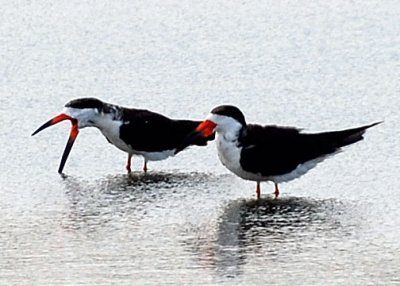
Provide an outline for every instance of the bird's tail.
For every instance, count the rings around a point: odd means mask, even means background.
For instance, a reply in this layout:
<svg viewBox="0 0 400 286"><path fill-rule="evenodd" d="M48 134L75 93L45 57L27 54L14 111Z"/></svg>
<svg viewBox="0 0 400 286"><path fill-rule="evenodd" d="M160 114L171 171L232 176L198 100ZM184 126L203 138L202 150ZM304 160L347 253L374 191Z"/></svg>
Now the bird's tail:
<svg viewBox="0 0 400 286"><path fill-rule="evenodd" d="M328 132L318 134L320 139L326 143L330 143L330 148L335 149L352 144L359 141L363 140L363 135L367 129L368 129L383 122L382 121L371 124L355 128L338 131Z"/></svg>

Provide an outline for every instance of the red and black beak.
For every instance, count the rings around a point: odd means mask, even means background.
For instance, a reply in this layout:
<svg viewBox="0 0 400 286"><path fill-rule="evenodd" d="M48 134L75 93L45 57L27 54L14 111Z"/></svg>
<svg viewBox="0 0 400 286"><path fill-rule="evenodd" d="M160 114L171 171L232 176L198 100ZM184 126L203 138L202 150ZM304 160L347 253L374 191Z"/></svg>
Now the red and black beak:
<svg viewBox="0 0 400 286"><path fill-rule="evenodd" d="M36 131L32 133L32 137L33 136L46 128L65 120L70 120L72 125L69 138L65 147L59 167L58 172L59 173L61 174L65 164L73 145L75 140L77 137L79 132L78 127L78 121L75 119L65 114L60 114L42 125Z"/></svg>
<svg viewBox="0 0 400 286"><path fill-rule="evenodd" d="M198 127L185 138L180 146L176 149L175 154L179 153L181 151L190 145L194 144L196 142L200 139L206 138L210 137L214 135L216 126L217 126L215 122L208 120L204 121L198 125Z"/></svg>

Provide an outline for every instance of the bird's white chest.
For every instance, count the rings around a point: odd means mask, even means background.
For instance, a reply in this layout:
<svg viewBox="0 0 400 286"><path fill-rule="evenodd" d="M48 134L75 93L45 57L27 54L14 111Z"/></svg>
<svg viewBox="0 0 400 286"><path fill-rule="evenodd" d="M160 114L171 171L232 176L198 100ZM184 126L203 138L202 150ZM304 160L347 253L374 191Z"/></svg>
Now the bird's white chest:
<svg viewBox="0 0 400 286"><path fill-rule="evenodd" d="M244 179L248 180L257 181L262 181L266 179L260 174L248 172L243 169L240 163L241 153L242 147L239 147L237 139L233 140L229 140L229 138L224 137L224 135L217 134L216 138L216 142L218 153L219 158L221 162L225 167L238 176Z"/></svg>
<svg viewBox="0 0 400 286"><path fill-rule="evenodd" d="M241 166L240 162L241 150L243 148L238 146L238 142L236 138L231 140L223 135L217 133L216 139L216 143L218 151L218 155L221 162L225 167L238 176L244 179L251 180L258 180L259 176L256 174L250 173L244 170Z"/></svg>
<svg viewBox="0 0 400 286"><path fill-rule="evenodd" d="M236 170L240 168L240 153L241 149L237 145L237 140L231 140L227 139L224 135L217 134L216 139L216 144L219 158L222 164L230 170L235 173Z"/></svg>
<svg viewBox="0 0 400 286"><path fill-rule="evenodd" d="M101 122L98 127L102 133L110 142L112 144L123 151L130 153L132 152L132 148L127 144L120 138L120 127L123 123L120 121L115 120L111 121L112 120L109 120Z"/></svg>

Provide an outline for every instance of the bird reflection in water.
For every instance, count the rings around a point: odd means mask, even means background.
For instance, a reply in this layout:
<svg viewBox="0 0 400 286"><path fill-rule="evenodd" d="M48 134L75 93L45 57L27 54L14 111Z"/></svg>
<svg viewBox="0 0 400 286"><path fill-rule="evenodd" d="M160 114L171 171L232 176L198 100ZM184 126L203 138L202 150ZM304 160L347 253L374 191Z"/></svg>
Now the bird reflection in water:
<svg viewBox="0 0 400 286"><path fill-rule="evenodd" d="M334 232L341 228L340 217L346 209L341 202L334 200L315 200L306 198L284 197L278 200L271 198L266 198L255 200L235 200L225 207L216 224L216 231L210 235L204 235L204 230L199 230L200 239L195 237L186 242L192 252L197 253L200 265L205 268L213 268L220 275L226 277L235 277L241 274L243 266L248 263L246 256L259 257L264 261L273 262L282 259L286 259L294 253L301 252L305 244L310 243L317 237L333 235Z"/></svg>
<svg viewBox="0 0 400 286"><path fill-rule="evenodd" d="M89 233L94 231L98 231L103 228L112 235L112 231L131 226L136 227L144 217L148 216L149 210L154 208L167 206L172 201L178 201L174 197L179 196L178 190L183 193L203 185L207 180L208 174L200 173L167 173L161 172L144 174L141 172L127 175L111 175L95 181L84 180L77 177L63 175L63 178L66 190L66 195L70 202L70 206L63 224L66 228L84 230Z"/></svg>

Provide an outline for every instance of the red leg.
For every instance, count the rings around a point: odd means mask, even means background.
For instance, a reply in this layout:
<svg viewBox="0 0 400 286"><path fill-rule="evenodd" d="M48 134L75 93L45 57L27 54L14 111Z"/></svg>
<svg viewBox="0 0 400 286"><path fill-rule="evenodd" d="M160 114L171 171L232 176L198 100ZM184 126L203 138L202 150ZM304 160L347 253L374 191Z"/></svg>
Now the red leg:
<svg viewBox="0 0 400 286"><path fill-rule="evenodd" d="M148 171L147 166L147 162L145 159L144 164L143 170L145 174L146 172L147 174L147 169Z"/></svg>
<svg viewBox="0 0 400 286"><path fill-rule="evenodd" d="M278 184L276 183L274 183L275 187L275 192L274 190L275 198L276 199L277 199L279 195L279 191Z"/></svg>
<svg viewBox="0 0 400 286"><path fill-rule="evenodd" d="M131 159L132 155L130 154L128 154L128 158L126 168L129 174L130 172L131 174Z"/></svg>
<svg viewBox="0 0 400 286"><path fill-rule="evenodd" d="M257 182L256 191L257 199L260 199L261 195L261 193L260 182Z"/></svg>

